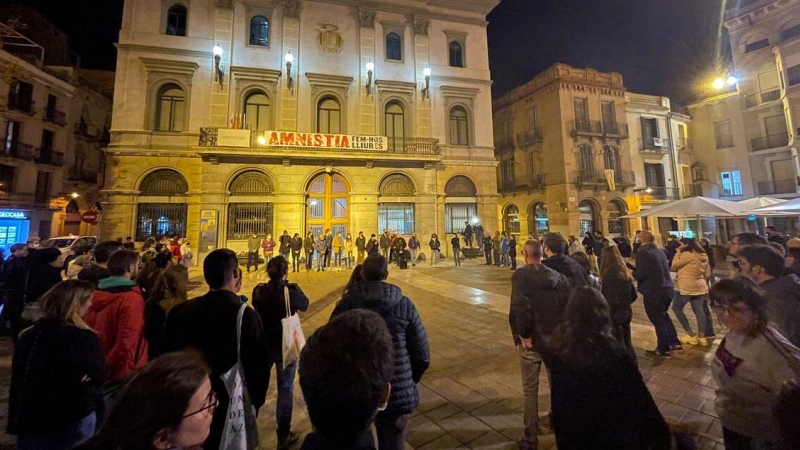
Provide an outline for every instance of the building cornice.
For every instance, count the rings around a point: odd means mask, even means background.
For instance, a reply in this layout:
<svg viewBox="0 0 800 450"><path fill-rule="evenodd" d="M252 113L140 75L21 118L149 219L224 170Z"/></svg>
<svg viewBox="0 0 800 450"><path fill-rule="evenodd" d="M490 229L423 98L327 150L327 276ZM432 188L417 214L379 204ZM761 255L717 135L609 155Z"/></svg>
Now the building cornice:
<svg viewBox="0 0 800 450"><path fill-rule="evenodd" d="M432 0L423 5L422 2L391 3L378 0L367 1L353 0L315 0L316 3L322 3L349 6L357 9L400 14L435 20L475 25L485 27L488 23L484 18L499 2L495 0L461 0ZM480 16L462 16L444 13L436 12L437 8L446 8L461 12L471 13ZM483 7L476 7L476 4L484 3Z"/></svg>
<svg viewBox="0 0 800 450"><path fill-rule="evenodd" d="M190 62L171 60L143 57L138 57L148 72L168 73L182 75L191 78L199 66L197 62Z"/></svg>
<svg viewBox="0 0 800 450"><path fill-rule="evenodd" d="M454 83L477 84L487 86L491 86L493 82L492 80L461 77L448 76L438 75L431 75L431 80L436 81L440 83Z"/></svg>
<svg viewBox="0 0 800 450"><path fill-rule="evenodd" d="M256 68L252 67L236 66L231 66L230 71L234 78L237 82L246 81L264 82L270 84L277 84L282 74L280 70Z"/></svg>
<svg viewBox="0 0 800 450"><path fill-rule="evenodd" d="M462 87L458 86L442 85L440 89L442 93L445 98L452 97L470 98L475 99L480 92L479 88Z"/></svg>
<svg viewBox="0 0 800 450"><path fill-rule="evenodd" d="M322 74L312 73L306 72L305 74L312 88L323 87L332 87L345 90L348 90L353 81L353 77L340 76L336 75Z"/></svg>
<svg viewBox="0 0 800 450"><path fill-rule="evenodd" d="M212 51L202 51L183 49L177 49L173 48L144 45L134 44L116 44L116 47L120 50L141 52L144 53L155 53L179 56L186 56L202 58L211 58L214 56Z"/></svg>
<svg viewBox="0 0 800 450"><path fill-rule="evenodd" d="M798 4L798 0L757 0L748 2L752 4L739 8L733 8L725 11L724 24L730 31L746 27L752 27L754 23L763 19L766 15L778 12L781 10Z"/></svg>

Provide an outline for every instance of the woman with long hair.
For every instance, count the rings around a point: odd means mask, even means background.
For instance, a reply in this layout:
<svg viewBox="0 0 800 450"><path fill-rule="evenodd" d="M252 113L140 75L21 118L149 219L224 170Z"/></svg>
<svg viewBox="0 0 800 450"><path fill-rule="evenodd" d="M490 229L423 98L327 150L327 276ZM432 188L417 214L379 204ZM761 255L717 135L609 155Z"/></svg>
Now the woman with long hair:
<svg viewBox="0 0 800 450"><path fill-rule="evenodd" d="M552 405L552 421L559 450L586 449L670 449L672 440L671 433L645 384L636 364L612 335L608 304L599 291L589 287L574 288L561 322L554 332L549 346L545 350L545 362L550 369L550 378Z"/></svg>
<svg viewBox="0 0 800 450"><path fill-rule="evenodd" d="M712 375L717 385L715 408L722 425L725 449L772 449L785 448L774 412L783 384L788 381L800 377L800 350L791 344L768 320L767 305L769 296L745 276L718 281L709 292L711 302L721 323L728 327L729 331L718 347L712 366Z"/></svg>
<svg viewBox="0 0 800 450"><path fill-rule="evenodd" d="M707 278L710 273L710 268L708 256L701 246L694 239L682 238L673 258L671 269L677 271L676 289L677 293L672 304L673 312L687 334L679 339L682 344L706 346L710 345L706 337L706 333L713 330L710 326L710 319L704 306L708 289ZM697 334L693 331L688 319L683 310L687 303L691 304L692 309L696 317L697 323Z"/></svg>
<svg viewBox="0 0 800 450"><path fill-rule="evenodd" d="M364 280L363 275L363 264L358 264L354 269L348 282L342 293L341 299L346 297L348 293L352 291L356 286Z"/></svg>
<svg viewBox="0 0 800 450"><path fill-rule="evenodd" d="M135 450L200 449L208 436L212 419L218 402L209 379L210 370L204 362L201 354L194 351L183 351L166 354L150 362L133 374L121 389L119 400L104 425L96 436L75 449L94 449Z"/></svg>
<svg viewBox="0 0 800 450"><path fill-rule="evenodd" d="M97 334L81 319L90 306L94 287L90 282L76 280L62 281L47 292L40 301L43 317L32 326L21 333L14 352L9 402L8 432L18 436L17 448L22 450L29 449L56 449L69 448L93 435L95 430L97 393L107 378L106 364Z"/></svg>
<svg viewBox="0 0 800 450"><path fill-rule="evenodd" d="M163 341L164 325L168 314L172 308L188 300L188 276L187 269L181 265L174 265L159 273L148 294L145 306L145 337L148 342L149 359L153 359L163 353Z"/></svg>
<svg viewBox="0 0 800 450"><path fill-rule="evenodd" d="M620 253L616 246L609 246L602 250L602 263L600 269L600 276L602 287L602 293L606 299L609 306L613 335L631 357L634 362L638 360L632 344L630 324L632 319L632 302L636 300L637 293L628 270Z"/></svg>

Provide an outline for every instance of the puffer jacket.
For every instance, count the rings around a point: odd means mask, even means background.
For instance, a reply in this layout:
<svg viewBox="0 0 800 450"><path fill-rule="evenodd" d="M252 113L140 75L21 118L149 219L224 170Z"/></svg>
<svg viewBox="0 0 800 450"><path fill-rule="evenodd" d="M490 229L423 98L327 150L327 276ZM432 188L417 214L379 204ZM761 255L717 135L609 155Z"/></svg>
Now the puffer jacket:
<svg viewBox="0 0 800 450"><path fill-rule="evenodd" d="M383 281L366 281L361 283L337 304L331 316L332 317L350 310L361 308L372 310L383 317L393 337L394 351L394 374L391 384L391 393L388 406L380 415L410 414L419 403L419 393L417 385L430 363L430 356L426 332L418 312L411 300L404 296L399 287Z"/></svg>
<svg viewBox="0 0 800 450"><path fill-rule="evenodd" d="M706 294L708 291L708 286L706 282L706 274L709 262L708 257L705 252L698 252L685 251L676 253L673 259L671 268L677 271L677 284L676 288L681 295L688 295L693 296Z"/></svg>

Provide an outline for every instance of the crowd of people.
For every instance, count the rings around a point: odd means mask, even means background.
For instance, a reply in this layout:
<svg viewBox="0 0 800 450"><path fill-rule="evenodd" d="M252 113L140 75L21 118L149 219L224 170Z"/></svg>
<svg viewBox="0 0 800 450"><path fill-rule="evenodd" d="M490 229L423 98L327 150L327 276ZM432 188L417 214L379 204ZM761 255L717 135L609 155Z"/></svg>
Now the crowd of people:
<svg viewBox="0 0 800 450"><path fill-rule="evenodd" d="M294 448L302 437L292 429L294 379L297 374L313 428L300 445L304 449L403 449L409 421L421 398L418 386L431 362L426 330L417 308L398 286L387 282L391 262L416 264L421 245L415 234L407 241L386 231L379 237L307 236L315 244L310 253L300 235L251 239L257 245L245 268L257 267L261 248L269 281L255 285L249 300L242 292L243 274L237 254L229 249L212 250L202 262L208 293L189 300L186 242L176 238L172 249L152 239L138 253L120 240L99 242L91 251L91 259L64 279L60 250L16 247L2 269L15 297L4 310L15 342L7 427L21 449L117 449L222 448L232 433L255 433L245 422L239 430L228 421L247 413L237 403L262 414L273 367L278 391L275 418L278 449ZM733 236L727 251L735 261L732 276L718 281L713 271L713 254L698 240L673 238L661 249L651 231L637 231L632 245L625 239L608 240L600 233L587 234L582 241L553 232L521 244L522 266L516 267L516 238L511 234L471 228L467 234L452 236L453 253L482 244L487 263L512 268L509 322L520 367L523 397L523 437L515 443L520 450L538 448L540 375L544 363L551 390L549 421L559 449L654 449L691 448L671 431L642 379L631 335L632 305L641 295L644 309L654 327L657 344L645 354L655 359L670 358L685 345L708 347L717 336L713 318L726 328L710 366L716 385L716 407L727 449L800 448L800 434L796 425L800 395L800 240L743 233ZM298 284L288 282L289 266L299 272L303 251L308 271L311 253L318 252L318 270L334 267L352 268L351 276L327 323L310 336L298 359L284 360L284 320L309 309L310 301ZM235 392L225 380L233 370L245 381ZM442 244L434 233L429 243L432 263ZM667 311L671 309L686 334L680 337ZM691 324L683 309L690 305L697 322Z"/></svg>

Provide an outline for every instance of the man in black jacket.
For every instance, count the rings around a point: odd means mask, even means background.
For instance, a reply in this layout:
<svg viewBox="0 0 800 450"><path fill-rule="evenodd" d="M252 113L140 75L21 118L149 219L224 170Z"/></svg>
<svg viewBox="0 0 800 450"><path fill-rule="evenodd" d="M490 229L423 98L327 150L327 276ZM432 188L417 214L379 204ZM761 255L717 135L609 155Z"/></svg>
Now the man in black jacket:
<svg viewBox="0 0 800 450"><path fill-rule="evenodd" d="M673 297L674 289L665 252L658 248L654 242L655 238L652 232L646 230L639 233L641 245L636 255L636 265L632 274L637 281L637 289L643 296L643 302L648 319L653 323L657 337L657 346L655 350L647 350L646 354L650 356L669 357L672 350L680 347L675 327L667 313Z"/></svg>
<svg viewBox="0 0 800 450"><path fill-rule="evenodd" d="M536 450L538 443L537 435L538 421L538 391L542 360L540 351L560 321L569 296L570 286L566 277L542 264L542 246L537 240L528 240L524 245L522 252L526 265L515 271L512 276L512 288L509 318L512 334L517 350L522 375L523 401L524 437L516 443L519 450Z"/></svg>
<svg viewBox="0 0 800 450"><path fill-rule="evenodd" d="M357 251L357 259L356 264L362 264L365 258L366 245L367 241L363 231L359 231L359 235L355 240L355 244Z"/></svg>
<svg viewBox="0 0 800 450"><path fill-rule="evenodd" d="M419 402L419 393L417 385L430 363L430 356L426 332L416 308L408 297L403 296L400 288L385 281L388 275L388 264L385 256L376 254L368 256L363 266L364 281L359 284L343 298L333 311L332 318L348 310L362 308L374 311L382 316L394 338L395 369L391 389L391 394L387 408L377 415L375 422L380 450L402 450L405 446L404 441L405 431L410 415Z"/></svg>
<svg viewBox="0 0 800 450"><path fill-rule="evenodd" d="M287 449L298 440L298 436L290 431L293 406L293 385L297 365L296 361L287 366L283 365L282 347L283 339L283 328L281 320L287 316L284 289L288 290L291 315L308 309L309 300L297 284L288 282L288 263L281 255L270 260L267 264L267 270L270 280L267 284L259 284L253 289L252 300L253 308L258 312L264 328L269 356L269 364L265 384L269 384L269 370L275 364L278 393L278 398L276 412L278 449Z"/></svg>
<svg viewBox="0 0 800 450"><path fill-rule="evenodd" d="M241 270L235 253L228 249L217 249L207 255L203 264L204 277L210 289L207 294L174 307L168 315L166 330L166 348L171 351L193 348L200 351L211 368L211 384L220 402L212 420L210 433L203 447L208 450L219 448L230 400L221 376L233 367L237 360L236 330L238 313L242 303L237 293L241 288ZM260 317L256 311L248 307L244 312L241 329L241 363L250 398L257 411L265 402L268 383L269 357L266 340Z"/></svg>
<svg viewBox="0 0 800 450"><path fill-rule="evenodd" d="M104 241L96 244L92 250L93 262L92 264L80 270L77 276L78 280L90 281L96 288L100 281L111 276L110 272L108 269L108 263L110 255L124 247L117 241Z"/></svg>
<svg viewBox="0 0 800 450"><path fill-rule="evenodd" d="M586 271L578 262L571 258L563 254L566 247L566 241L560 233L548 233L543 242L543 250L546 257L542 262L542 264L562 274L569 280L571 288L582 287L588 285L588 277Z"/></svg>

